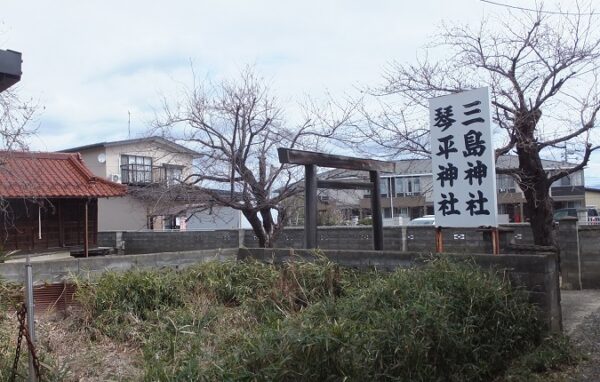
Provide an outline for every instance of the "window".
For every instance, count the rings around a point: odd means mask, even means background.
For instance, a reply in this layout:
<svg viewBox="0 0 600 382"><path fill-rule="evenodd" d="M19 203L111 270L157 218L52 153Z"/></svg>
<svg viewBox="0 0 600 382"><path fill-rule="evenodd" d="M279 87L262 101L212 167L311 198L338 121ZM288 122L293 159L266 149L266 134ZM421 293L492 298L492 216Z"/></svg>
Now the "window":
<svg viewBox="0 0 600 382"><path fill-rule="evenodd" d="M132 155L121 155L121 175L122 183L127 184L137 184L152 183L152 158Z"/></svg>
<svg viewBox="0 0 600 382"><path fill-rule="evenodd" d="M165 178L167 185L173 185L177 184L181 181L182 175L182 166L170 165L164 164L166 165L163 165L165 173Z"/></svg>
<svg viewBox="0 0 600 382"><path fill-rule="evenodd" d="M402 207L400 208L395 208L395 214L396 216L400 216L408 218L409 216L409 209L406 207Z"/></svg>
<svg viewBox="0 0 600 382"><path fill-rule="evenodd" d="M384 178L380 180L380 184L381 190L380 190L382 198L383 197L385 197L389 196L389 191L388 193L389 187L389 178Z"/></svg>
<svg viewBox="0 0 600 382"><path fill-rule="evenodd" d="M391 211L392 213L391 208L383 208L383 218L390 218L392 217L391 213Z"/></svg>
<svg viewBox="0 0 600 382"><path fill-rule="evenodd" d="M561 178L552 184L552 187L568 187L583 186L584 184L582 174L582 172L580 171L574 173L567 176ZM549 174L553 174L552 172Z"/></svg>
<svg viewBox="0 0 600 382"><path fill-rule="evenodd" d="M420 179L418 178L407 178L407 193L410 195L419 195L421 190L420 185Z"/></svg>
<svg viewBox="0 0 600 382"><path fill-rule="evenodd" d="M569 176L562 177L559 181L560 186L571 186L571 180Z"/></svg>
<svg viewBox="0 0 600 382"><path fill-rule="evenodd" d="M497 175L497 188L499 192L515 192L515 181L513 177L509 175L503 174L499 174L501 175Z"/></svg>
<svg viewBox="0 0 600 382"><path fill-rule="evenodd" d="M395 178L396 194L398 196L403 196L405 192L404 182L404 178Z"/></svg>
<svg viewBox="0 0 600 382"><path fill-rule="evenodd" d="M396 192L396 196L402 196L419 195L421 194L420 179L419 177L400 177L395 179Z"/></svg>

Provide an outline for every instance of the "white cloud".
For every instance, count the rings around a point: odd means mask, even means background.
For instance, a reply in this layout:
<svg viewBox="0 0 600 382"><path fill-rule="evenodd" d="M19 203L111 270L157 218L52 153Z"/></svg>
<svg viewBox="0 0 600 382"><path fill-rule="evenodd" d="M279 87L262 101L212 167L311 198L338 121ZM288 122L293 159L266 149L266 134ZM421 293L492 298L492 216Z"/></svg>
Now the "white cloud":
<svg viewBox="0 0 600 382"><path fill-rule="evenodd" d="M132 116L133 134L141 134L153 115L152 109L160 106L161 94L172 96L191 80L190 61L194 64L197 75L217 78L235 75L245 64L253 64L273 85L274 91L285 101L302 98L306 93L319 98L327 90L336 95L352 92L356 84L375 84L381 81L382 70L393 60L413 61L418 48L427 43L441 21L476 22L485 14L496 11L493 6L474 0L408 2L388 0L365 1L355 0L318 1L234 0L98 1L55 0L51 2L37 2L9 1L3 3L0 34L1 47L23 52L23 76L20 86L21 93L38 99L46 108L40 118L39 137L32 142L34 149L53 150L93 142L127 137L128 110Z"/></svg>

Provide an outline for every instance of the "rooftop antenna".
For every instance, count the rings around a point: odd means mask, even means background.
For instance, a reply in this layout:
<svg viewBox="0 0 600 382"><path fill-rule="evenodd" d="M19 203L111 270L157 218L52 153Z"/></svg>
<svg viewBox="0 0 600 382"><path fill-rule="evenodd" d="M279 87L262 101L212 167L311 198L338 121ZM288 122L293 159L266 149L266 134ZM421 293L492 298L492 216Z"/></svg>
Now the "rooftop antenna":
<svg viewBox="0 0 600 382"><path fill-rule="evenodd" d="M131 139L131 131L130 127L131 121L131 114L129 110L128 111L128 139Z"/></svg>

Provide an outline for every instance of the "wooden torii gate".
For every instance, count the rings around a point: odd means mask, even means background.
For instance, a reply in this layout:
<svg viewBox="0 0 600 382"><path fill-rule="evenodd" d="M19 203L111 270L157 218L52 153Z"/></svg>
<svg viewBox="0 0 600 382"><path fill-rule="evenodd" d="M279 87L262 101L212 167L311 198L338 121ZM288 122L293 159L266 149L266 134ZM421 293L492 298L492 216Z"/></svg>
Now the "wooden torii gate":
<svg viewBox="0 0 600 382"><path fill-rule="evenodd" d="M305 169L305 248L317 248L317 188L340 189L362 189L371 191L371 205L374 246L374 250L383 250L383 221L381 211L381 197L380 172L386 172L395 173L395 163L376 160L327 154L286 148L278 148L279 163L304 165ZM369 172L370 182L354 182L323 180L317 180L317 166L332 168L365 171Z"/></svg>

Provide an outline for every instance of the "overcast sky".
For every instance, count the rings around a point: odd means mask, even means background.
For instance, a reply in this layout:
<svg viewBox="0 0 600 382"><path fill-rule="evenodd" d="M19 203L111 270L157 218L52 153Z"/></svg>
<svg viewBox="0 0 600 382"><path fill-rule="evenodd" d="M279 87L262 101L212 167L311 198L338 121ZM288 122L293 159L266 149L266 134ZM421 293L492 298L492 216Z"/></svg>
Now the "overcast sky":
<svg viewBox="0 0 600 382"><path fill-rule="evenodd" d="M307 95L319 98L329 91L334 97L353 92L356 86L381 83L383 70L392 61L413 61L418 51L435 33L441 21L477 23L481 18L499 12L498 7L475 0L373 1L311 1L257 0L235 1L179 0L163 1L115 0L93 1L57 0L40 2L4 0L0 17L0 48L23 52L23 76L18 88L22 96L35 98L45 108L38 117L39 130L30 147L36 150L56 150L102 141L128 138L128 113L131 113L131 137L145 134L149 123L160 108L161 96L173 97L185 86L191 84L191 66L198 76L214 79L234 76L246 64L254 65L286 105ZM600 171L588 171L588 183L600 183ZM509 4L534 7L532 0L505 0Z"/></svg>

